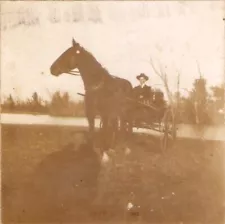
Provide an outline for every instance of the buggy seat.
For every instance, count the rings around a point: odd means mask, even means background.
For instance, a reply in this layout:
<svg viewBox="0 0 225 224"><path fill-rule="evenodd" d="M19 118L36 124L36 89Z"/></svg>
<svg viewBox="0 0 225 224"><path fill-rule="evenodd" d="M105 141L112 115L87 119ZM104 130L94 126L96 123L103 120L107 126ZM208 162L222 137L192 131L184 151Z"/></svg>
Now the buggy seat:
<svg viewBox="0 0 225 224"><path fill-rule="evenodd" d="M164 97L164 93L160 90L157 89L153 91L153 95L152 100L153 106L154 106L159 109L161 108L162 109L166 107L166 102Z"/></svg>

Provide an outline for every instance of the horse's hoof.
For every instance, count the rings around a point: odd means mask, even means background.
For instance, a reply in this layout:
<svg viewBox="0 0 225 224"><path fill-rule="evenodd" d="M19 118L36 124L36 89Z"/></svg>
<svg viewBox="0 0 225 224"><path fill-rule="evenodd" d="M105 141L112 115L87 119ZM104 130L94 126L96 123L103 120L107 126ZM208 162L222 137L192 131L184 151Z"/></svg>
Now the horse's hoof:
<svg viewBox="0 0 225 224"><path fill-rule="evenodd" d="M107 153L104 152L102 158L102 163L104 164L108 163L110 158L109 157L107 154Z"/></svg>

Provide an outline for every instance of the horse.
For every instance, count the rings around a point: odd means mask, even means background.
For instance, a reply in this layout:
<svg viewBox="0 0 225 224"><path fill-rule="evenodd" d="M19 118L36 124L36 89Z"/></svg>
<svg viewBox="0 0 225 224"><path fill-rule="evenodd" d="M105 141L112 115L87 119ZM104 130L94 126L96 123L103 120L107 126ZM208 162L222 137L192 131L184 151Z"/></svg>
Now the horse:
<svg viewBox="0 0 225 224"><path fill-rule="evenodd" d="M84 84L85 94L84 98L85 106L85 113L89 126L89 135L93 142L94 141L95 125L95 119L96 115L100 116L102 123L102 145L103 153L110 149L115 142L115 134L118 133L119 126L118 125L118 121L120 121L120 129L121 133L129 133L132 129L132 119L128 117L129 105L126 99L132 97L132 93L133 89L131 83L127 80L111 75L96 59L92 54L72 38L72 46L63 52L53 63L50 68L51 75L58 76L64 73L74 75L74 69L78 69Z"/></svg>

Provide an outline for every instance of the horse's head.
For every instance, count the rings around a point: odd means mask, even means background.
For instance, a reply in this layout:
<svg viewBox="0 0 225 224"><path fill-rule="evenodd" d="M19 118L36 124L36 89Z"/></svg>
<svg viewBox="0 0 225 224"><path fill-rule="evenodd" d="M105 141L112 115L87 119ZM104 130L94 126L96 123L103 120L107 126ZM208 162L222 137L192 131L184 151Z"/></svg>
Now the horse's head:
<svg viewBox="0 0 225 224"><path fill-rule="evenodd" d="M73 38L72 42L72 46L59 56L56 60L51 66L50 71L52 75L57 76L58 76L64 73L71 73L71 71L79 67L79 63L81 59L82 49L82 48Z"/></svg>

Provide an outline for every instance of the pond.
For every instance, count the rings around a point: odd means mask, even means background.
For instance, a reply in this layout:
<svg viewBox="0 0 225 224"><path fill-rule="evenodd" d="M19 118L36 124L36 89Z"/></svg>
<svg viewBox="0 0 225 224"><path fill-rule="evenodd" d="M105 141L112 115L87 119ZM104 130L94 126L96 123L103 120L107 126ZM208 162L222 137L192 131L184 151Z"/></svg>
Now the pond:
<svg viewBox="0 0 225 224"><path fill-rule="evenodd" d="M5 113L1 115L1 124L5 124L26 125L46 125L67 126L88 127L88 123L86 118L82 117L55 117L48 115L43 115L21 114L9 114ZM178 131L177 133L178 137L187 138L191 138L195 139L202 138L206 140L214 140L225 141L225 125L209 126L204 126L204 128L199 129L196 125L180 124L178 127ZM155 135L159 135L157 132L140 128L141 129L134 128L134 132L145 133ZM96 119L96 127L99 127L100 119Z"/></svg>

